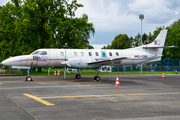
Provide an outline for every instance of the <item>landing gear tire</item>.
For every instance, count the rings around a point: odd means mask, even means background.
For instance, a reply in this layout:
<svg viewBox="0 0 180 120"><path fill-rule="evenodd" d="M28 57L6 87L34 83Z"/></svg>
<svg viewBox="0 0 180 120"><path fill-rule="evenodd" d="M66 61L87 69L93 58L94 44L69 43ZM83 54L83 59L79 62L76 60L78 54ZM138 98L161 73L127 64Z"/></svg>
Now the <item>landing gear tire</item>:
<svg viewBox="0 0 180 120"><path fill-rule="evenodd" d="M29 81L27 82L33 81L31 77L29 76L27 76L25 80L25 81Z"/></svg>
<svg viewBox="0 0 180 120"><path fill-rule="evenodd" d="M75 79L81 79L81 75L77 74L75 77Z"/></svg>
<svg viewBox="0 0 180 120"><path fill-rule="evenodd" d="M101 81L99 76L95 76L94 79L96 81Z"/></svg>

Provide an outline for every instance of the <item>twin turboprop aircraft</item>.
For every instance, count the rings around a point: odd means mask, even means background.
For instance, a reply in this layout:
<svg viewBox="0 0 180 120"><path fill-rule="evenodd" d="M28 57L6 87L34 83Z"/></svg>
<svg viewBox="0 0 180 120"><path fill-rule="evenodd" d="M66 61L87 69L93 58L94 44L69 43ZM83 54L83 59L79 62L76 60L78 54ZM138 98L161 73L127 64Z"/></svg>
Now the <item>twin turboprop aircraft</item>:
<svg viewBox="0 0 180 120"><path fill-rule="evenodd" d="M2 64L8 66L13 66L34 67L44 67L46 66L65 67L81 69L85 68L94 68L96 71L96 75L93 79L98 81L101 79L98 75L98 67L105 65L134 65L142 63L149 62L157 61L161 60L163 49L164 48L172 48L175 46L164 46L165 41L167 33L167 30L162 30L157 37L152 43L133 48L125 49L121 50L115 49L117 50L107 49L39 49L29 55L16 56L11 58L9 58L3 61ZM75 77L76 79L80 79L81 77L79 73L78 71L78 73ZM32 79L29 75L26 79L29 81Z"/></svg>

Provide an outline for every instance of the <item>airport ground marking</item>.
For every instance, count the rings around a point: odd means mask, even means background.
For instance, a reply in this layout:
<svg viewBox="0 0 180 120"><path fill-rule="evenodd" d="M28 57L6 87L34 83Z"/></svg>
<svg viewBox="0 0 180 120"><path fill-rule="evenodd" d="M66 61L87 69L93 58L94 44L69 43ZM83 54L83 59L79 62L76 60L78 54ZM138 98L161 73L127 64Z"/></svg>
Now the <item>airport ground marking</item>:
<svg viewBox="0 0 180 120"><path fill-rule="evenodd" d="M44 99L53 98L79 98L86 97L84 98L91 97L108 97L123 96L139 96L154 95L168 95L169 94L174 95L172 94L176 95L174 94L180 94L180 93L174 92L176 93L143 93L129 94L114 94L100 95L84 95L70 96L59 96L45 97L39 97L42 98L46 98Z"/></svg>
<svg viewBox="0 0 180 120"><path fill-rule="evenodd" d="M42 98L34 96L30 94L22 94L29 97L37 101L46 105L56 105L54 104L49 102L42 99Z"/></svg>
<svg viewBox="0 0 180 120"><path fill-rule="evenodd" d="M108 97L123 96L139 96L154 95L175 95L180 94L180 93L176 92L172 92L174 93L142 93L128 94L114 94L100 95L84 95L70 96L59 96L45 97L37 97L33 95L29 94L22 94L37 101L44 104L49 106L50 105L56 105L45 100L42 99L45 98L43 99L58 98L81 98L79 97L83 98L82 97L86 98L91 97Z"/></svg>
<svg viewBox="0 0 180 120"><path fill-rule="evenodd" d="M25 82L23 81L1 81L1 83L12 83L21 82Z"/></svg>

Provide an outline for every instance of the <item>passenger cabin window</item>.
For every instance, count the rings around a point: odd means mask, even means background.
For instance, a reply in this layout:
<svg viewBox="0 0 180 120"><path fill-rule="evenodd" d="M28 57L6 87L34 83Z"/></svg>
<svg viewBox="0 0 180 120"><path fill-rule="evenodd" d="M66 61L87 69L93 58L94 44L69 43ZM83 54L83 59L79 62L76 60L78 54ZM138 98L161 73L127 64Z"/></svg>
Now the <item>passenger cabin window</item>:
<svg viewBox="0 0 180 120"><path fill-rule="evenodd" d="M93 53L89 52L89 56L92 56L92 54Z"/></svg>
<svg viewBox="0 0 180 120"><path fill-rule="evenodd" d="M120 53L116 52L116 55L119 56L119 54Z"/></svg>
<svg viewBox="0 0 180 120"><path fill-rule="evenodd" d="M109 56L112 56L112 54L113 53L109 52Z"/></svg>
<svg viewBox="0 0 180 120"><path fill-rule="evenodd" d="M84 52L81 52L81 56L84 56Z"/></svg>
<svg viewBox="0 0 180 120"><path fill-rule="evenodd" d="M99 53L98 52L94 53L97 55L95 56L99 56Z"/></svg>
<svg viewBox="0 0 180 120"><path fill-rule="evenodd" d="M74 52L74 56L77 56L77 52Z"/></svg>
<svg viewBox="0 0 180 120"><path fill-rule="evenodd" d="M64 56L64 52L61 52L61 56Z"/></svg>

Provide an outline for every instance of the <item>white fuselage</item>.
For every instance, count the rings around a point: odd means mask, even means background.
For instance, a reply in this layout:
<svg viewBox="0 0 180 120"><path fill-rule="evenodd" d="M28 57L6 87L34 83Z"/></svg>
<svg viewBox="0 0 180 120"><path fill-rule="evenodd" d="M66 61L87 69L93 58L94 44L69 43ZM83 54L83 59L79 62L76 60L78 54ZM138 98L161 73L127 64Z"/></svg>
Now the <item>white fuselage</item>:
<svg viewBox="0 0 180 120"><path fill-rule="evenodd" d="M150 61L155 59L159 57L158 56L155 52L153 55L150 51L141 51L136 49L136 50L132 48L132 49L119 50L115 50L93 49L44 49L40 49L36 51L43 52L41 53L46 52L46 54L36 54L24 55L10 58L3 62L4 65L13 66L20 66L39 67L49 66L64 67L65 65L61 63L65 61L70 66L68 67L79 68L93 68L98 67L103 65L107 65L107 63L98 64L92 65L88 65L88 63L99 61L103 61L110 60L121 57L126 57L128 58L108 63L108 65L133 65Z"/></svg>

